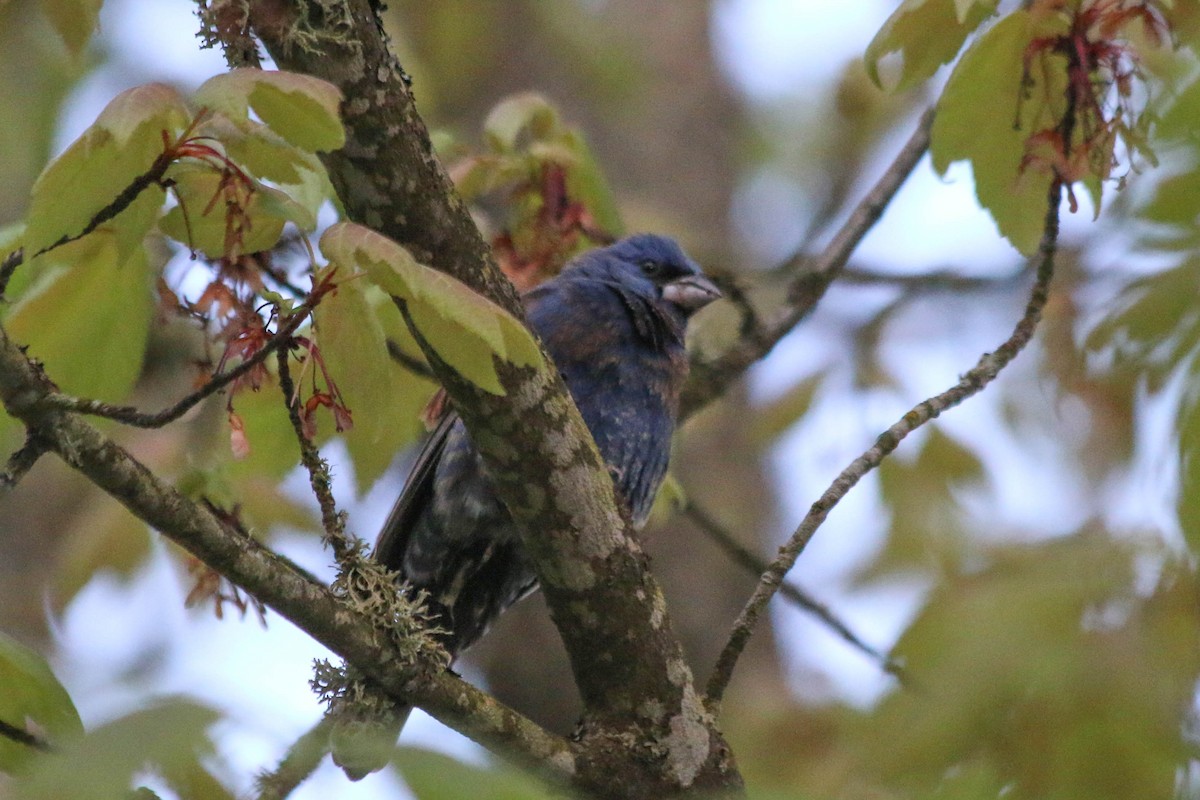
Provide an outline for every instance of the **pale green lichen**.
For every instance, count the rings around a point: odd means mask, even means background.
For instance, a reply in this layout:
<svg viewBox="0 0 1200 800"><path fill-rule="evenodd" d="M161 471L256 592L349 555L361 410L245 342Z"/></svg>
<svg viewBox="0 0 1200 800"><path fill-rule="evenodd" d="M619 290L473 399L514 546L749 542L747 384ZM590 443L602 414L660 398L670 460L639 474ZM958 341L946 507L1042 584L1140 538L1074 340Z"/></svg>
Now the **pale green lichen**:
<svg viewBox="0 0 1200 800"><path fill-rule="evenodd" d="M710 748L710 732L701 704L691 684L685 687L680 713L671 718L669 725L670 732L663 742L667 750L667 769L680 786L686 788L692 784L708 759Z"/></svg>
<svg viewBox="0 0 1200 800"><path fill-rule="evenodd" d="M405 592L397 582L397 576L366 554L366 545L356 538L350 546L350 552L340 560L338 576L331 586L332 591L344 602L349 610L370 620L373 628L394 647L400 670L448 666L449 655L437 640L438 633L427 607L427 596L423 591Z"/></svg>

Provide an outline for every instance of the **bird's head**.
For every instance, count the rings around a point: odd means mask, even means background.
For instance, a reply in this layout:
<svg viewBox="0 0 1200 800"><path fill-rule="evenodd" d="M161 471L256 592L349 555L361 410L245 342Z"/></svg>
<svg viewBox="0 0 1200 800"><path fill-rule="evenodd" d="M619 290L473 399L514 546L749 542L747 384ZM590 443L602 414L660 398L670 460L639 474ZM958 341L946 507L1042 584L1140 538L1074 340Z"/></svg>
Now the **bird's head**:
<svg viewBox="0 0 1200 800"><path fill-rule="evenodd" d="M715 284L703 274L699 266L684 253L682 249L673 239L653 234L638 234L624 239L608 247L593 252L584 267L587 271L600 270L607 272L606 278L615 279L624 287L652 302L662 301L678 310L684 319L699 309L722 296Z"/></svg>

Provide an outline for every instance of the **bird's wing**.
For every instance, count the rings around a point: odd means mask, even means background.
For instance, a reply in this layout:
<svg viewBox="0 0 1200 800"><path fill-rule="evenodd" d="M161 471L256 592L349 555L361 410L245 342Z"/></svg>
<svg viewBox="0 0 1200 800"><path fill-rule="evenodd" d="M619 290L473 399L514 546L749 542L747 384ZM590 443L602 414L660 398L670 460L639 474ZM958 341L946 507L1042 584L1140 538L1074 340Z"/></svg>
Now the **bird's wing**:
<svg viewBox="0 0 1200 800"><path fill-rule="evenodd" d="M432 493L434 476L450 432L458 418L457 412L448 411L443 416L423 445L417 456L409 476L378 537L375 548L375 558L390 569L402 571L404 560L415 518L428 505Z"/></svg>

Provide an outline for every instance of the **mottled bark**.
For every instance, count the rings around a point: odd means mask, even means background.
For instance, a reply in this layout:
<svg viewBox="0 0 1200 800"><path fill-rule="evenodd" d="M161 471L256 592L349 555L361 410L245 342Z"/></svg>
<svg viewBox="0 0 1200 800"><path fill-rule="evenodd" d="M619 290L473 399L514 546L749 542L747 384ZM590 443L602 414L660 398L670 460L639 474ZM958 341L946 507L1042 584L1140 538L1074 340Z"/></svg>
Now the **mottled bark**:
<svg viewBox="0 0 1200 800"><path fill-rule="evenodd" d="M727 746L698 698L678 640L671 629L663 599L628 523L618 511L609 475L558 374L550 368L535 370L498 365L505 397L496 397L461 379L427 347L423 348L476 442L502 499L525 530L527 547L568 652L586 710L581 736L578 784L605 796L662 797L695 788L716 789L741 785ZM251 24L281 67L322 77L343 89L347 147L325 160L349 218L379 230L412 250L418 258L456 277L520 316L516 293L496 267L487 248L433 153L400 66L388 53L373 10L367 1L292 5L273 0L252 4Z"/></svg>

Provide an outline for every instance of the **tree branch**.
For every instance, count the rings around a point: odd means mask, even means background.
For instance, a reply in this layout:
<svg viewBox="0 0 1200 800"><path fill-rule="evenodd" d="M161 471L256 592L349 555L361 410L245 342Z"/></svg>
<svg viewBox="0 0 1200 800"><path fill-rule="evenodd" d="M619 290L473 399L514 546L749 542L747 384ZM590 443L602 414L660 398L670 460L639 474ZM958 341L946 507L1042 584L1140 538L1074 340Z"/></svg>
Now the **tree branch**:
<svg viewBox="0 0 1200 800"><path fill-rule="evenodd" d="M8 284L16 270L24 262L24 252L23 248L18 248L5 256L0 262L0 299L6 294Z"/></svg>
<svg viewBox="0 0 1200 800"><path fill-rule="evenodd" d="M422 349L476 443L499 496L516 521L567 650L586 709L581 737L585 752L579 782L598 794L628 794L631 779L642 785L643 796L662 796L686 787L724 789L742 783L728 749L698 697L679 642L667 620L661 591L646 567L646 557L618 507L609 473L558 372L548 367L536 370L496 364L504 396L495 396L460 378L418 336ZM389 52L371 0L296 2L257 0L251 3L250 24L280 67L321 77L342 89L347 145L322 158L349 218L377 230L408 248L418 260L453 276L523 320L524 316L516 291L501 272L432 149L426 127L417 112L406 76ZM663 756L647 761L630 750L629 741L643 742Z"/></svg>
<svg viewBox="0 0 1200 800"><path fill-rule="evenodd" d="M1043 235L1036 258L1037 276L1024 312L1008 339L993 352L983 354L977 363L951 388L918 404L878 437L875 444L844 469L816 502L767 570L734 625L729 639L718 659L707 686L706 701L713 713L717 713L724 691L730 680L737 662L763 611L807 544L833 508L862 477L877 466L911 432L980 391L1017 355L1032 338L1048 298L1059 229L1059 209L1063 184L1056 178L1049 189Z"/></svg>
<svg viewBox="0 0 1200 800"><path fill-rule="evenodd" d="M880 669L896 678L903 685L907 680L903 667L884 653L867 643L859 636L827 606L814 598L806 591L792 582L785 580L780 583L779 592L798 607L810 613L850 645L878 664ZM737 564L756 576L760 576L769 569L768 563L740 544L719 522L690 500L684 508L684 514Z"/></svg>
<svg viewBox="0 0 1200 800"><path fill-rule="evenodd" d="M262 348L233 369L211 378L205 385L168 408L155 413L148 413L131 406L119 406L92 399L78 398L56 392L47 395L42 402L55 409L111 419L131 426L145 428L159 428L179 419L202 400L217 393L261 364L272 354L286 345L328 289L315 286L303 303L292 312L284 323Z"/></svg>
<svg viewBox="0 0 1200 800"><path fill-rule="evenodd" d="M414 703L447 725L484 746L521 762L568 777L575 773L575 748L443 669L431 672L405 661L403 654L381 637L365 616L341 601L328 588L314 582L256 540L229 530L207 509L185 497L84 420L44 403L54 386L0 326L0 399L8 413L22 421L50 450L153 527L285 617L387 691L398 702Z"/></svg>
<svg viewBox="0 0 1200 800"><path fill-rule="evenodd" d="M789 303L770 320L756 327L751 335L745 335L727 351L712 361L693 360L690 378L681 399L680 419L684 420L721 395L752 364L763 357L813 309L840 272L859 243L878 220L927 150L934 113L932 108L922 114L916 129L888 169L860 202L823 252L812 260L801 251L789 257L778 269L788 273L807 267L793 282L789 289Z"/></svg>
<svg viewBox="0 0 1200 800"><path fill-rule="evenodd" d="M10 456L5 469L0 474L0 490L13 488L47 450L47 446L40 438L28 432L25 443Z"/></svg>
<svg viewBox="0 0 1200 800"><path fill-rule="evenodd" d="M320 508L325 540L331 548L339 564L344 564L352 549L346 537L344 516L338 512L332 493L332 481L328 465L321 457L319 451L304 431L304 426L299 414L297 397L288 362L289 354L287 349L278 349L276 355L279 382L288 416L300 449L302 464L308 474L311 488Z"/></svg>

